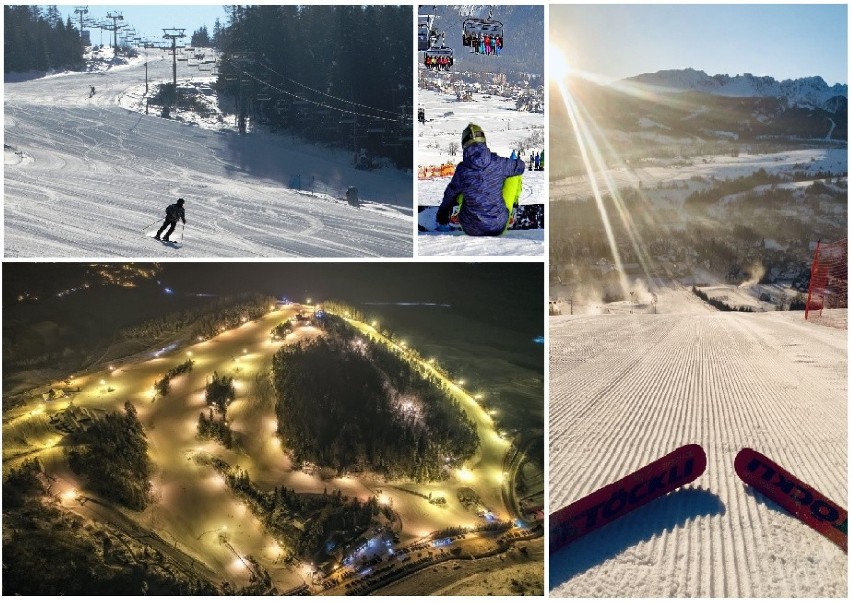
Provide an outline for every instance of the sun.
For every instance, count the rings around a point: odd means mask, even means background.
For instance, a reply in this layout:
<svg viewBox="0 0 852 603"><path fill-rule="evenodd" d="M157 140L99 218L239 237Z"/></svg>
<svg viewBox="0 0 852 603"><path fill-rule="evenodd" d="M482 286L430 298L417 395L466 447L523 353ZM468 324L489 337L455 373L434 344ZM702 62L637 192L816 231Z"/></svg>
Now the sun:
<svg viewBox="0 0 852 603"><path fill-rule="evenodd" d="M549 62L548 69L550 79L558 81L563 80L571 71L570 66L562 50L557 46L553 44L549 44L548 51L548 58Z"/></svg>

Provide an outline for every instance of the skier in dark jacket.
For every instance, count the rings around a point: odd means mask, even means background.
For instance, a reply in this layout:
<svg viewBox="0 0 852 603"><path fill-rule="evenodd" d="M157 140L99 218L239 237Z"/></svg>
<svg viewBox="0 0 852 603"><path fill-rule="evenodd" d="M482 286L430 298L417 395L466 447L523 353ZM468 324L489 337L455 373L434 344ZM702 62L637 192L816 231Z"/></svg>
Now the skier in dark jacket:
<svg viewBox="0 0 852 603"><path fill-rule="evenodd" d="M175 204L169 205L166 209L166 217L164 222L156 234L155 239L169 242L169 237L173 232L179 218L185 225L184 199L180 198ZM162 240L160 237L161 233L168 227L168 230Z"/></svg>
<svg viewBox="0 0 852 603"><path fill-rule="evenodd" d="M458 213L458 221L466 234L476 236L494 236L502 234L507 227L510 215L503 193L504 182L507 178L524 173L525 165L522 160L501 157L490 151L486 144L485 134L479 126L471 123L465 129L462 136L463 160L457 167L453 177L445 190L442 202L437 212L436 219L439 227L448 225L453 208L459 203L459 194L463 197Z"/></svg>

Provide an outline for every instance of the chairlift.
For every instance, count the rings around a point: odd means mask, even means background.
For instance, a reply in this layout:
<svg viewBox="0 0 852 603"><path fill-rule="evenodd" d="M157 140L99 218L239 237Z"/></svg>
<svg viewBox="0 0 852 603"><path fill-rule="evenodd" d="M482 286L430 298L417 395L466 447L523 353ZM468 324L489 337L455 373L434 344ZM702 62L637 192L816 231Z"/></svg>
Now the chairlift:
<svg viewBox="0 0 852 603"><path fill-rule="evenodd" d="M438 59L445 58L449 59L447 65L448 68L453 66L453 48L444 45L439 46L433 46L426 50L424 56L424 63L428 65L429 61L433 59L440 60Z"/></svg>
<svg viewBox="0 0 852 603"><path fill-rule="evenodd" d="M463 29L462 42L463 46L469 47L473 46L473 39L480 38L486 35L503 39L504 35L503 23L492 18L492 10L489 10L488 16L484 18L467 17L463 22Z"/></svg>
<svg viewBox="0 0 852 603"><path fill-rule="evenodd" d="M434 27L435 15L418 15L417 31L418 37L418 51L426 51L429 47L434 46L438 38L438 34Z"/></svg>

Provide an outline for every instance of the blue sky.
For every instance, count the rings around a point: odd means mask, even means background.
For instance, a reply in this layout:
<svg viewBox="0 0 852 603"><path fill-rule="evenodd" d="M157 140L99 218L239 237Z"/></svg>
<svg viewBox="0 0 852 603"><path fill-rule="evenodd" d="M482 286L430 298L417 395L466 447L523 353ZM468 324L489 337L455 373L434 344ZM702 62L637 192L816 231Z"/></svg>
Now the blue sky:
<svg viewBox="0 0 852 603"><path fill-rule="evenodd" d="M142 5L90 5L88 17L101 20L110 12L120 12L124 18L124 23L134 26L139 35L162 40L163 28L186 28L187 44L193 31L205 24L211 34L214 22L218 16L223 26L226 22L224 6L198 5L164 6ZM77 22L77 17L73 12L74 6L59 6L59 11L65 16L71 15L72 21ZM94 27L91 31L92 43L101 44L101 30ZM103 43L108 43L107 37L108 32L103 32Z"/></svg>
<svg viewBox="0 0 852 603"><path fill-rule="evenodd" d="M612 80L664 69L695 68L713 75L718 73L768 75L781 79L820 75L830 84L847 82L847 5L550 5L550 43L560 47L571 67L601 75Z"/></svg>

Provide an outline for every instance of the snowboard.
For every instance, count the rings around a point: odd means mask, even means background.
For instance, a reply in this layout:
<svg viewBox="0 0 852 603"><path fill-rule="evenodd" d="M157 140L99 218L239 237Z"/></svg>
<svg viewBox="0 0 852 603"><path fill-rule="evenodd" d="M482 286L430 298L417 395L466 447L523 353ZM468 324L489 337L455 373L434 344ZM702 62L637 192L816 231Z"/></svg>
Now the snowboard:
<svg viewBox="0 0 852 603"><path fill-rule="evenodd" d="M521 230L544 229L544 204L518 205L515 210L514 223L509 226L508 230ZM438 206L422 205L418 207L418 231L425 232L437 231L437 226L436 217ZM453 224L452 218L450 224L453 229L461 232L461 226L457 223Z"/></svg>
<svg viewBox="0 0 852 603"><path fill-rule="evenodd" d="M734 462L734 467L737 474L744 482L763 494L807 525L828 538L846 552L848 533L848 515L846 509L834 502L763 455L749 448L743 448L737 455Z"/></svg>
<svg viewBox="0 0 852 603"><path fill-rule="evenodd" d="M567 506L550 514L549 521L550 538L549 547L551 553L595 530L625 515L639 507L688 483L699 477L706 469L706 454L699 444L687 444L619 480L606 486Z"/></svg>

